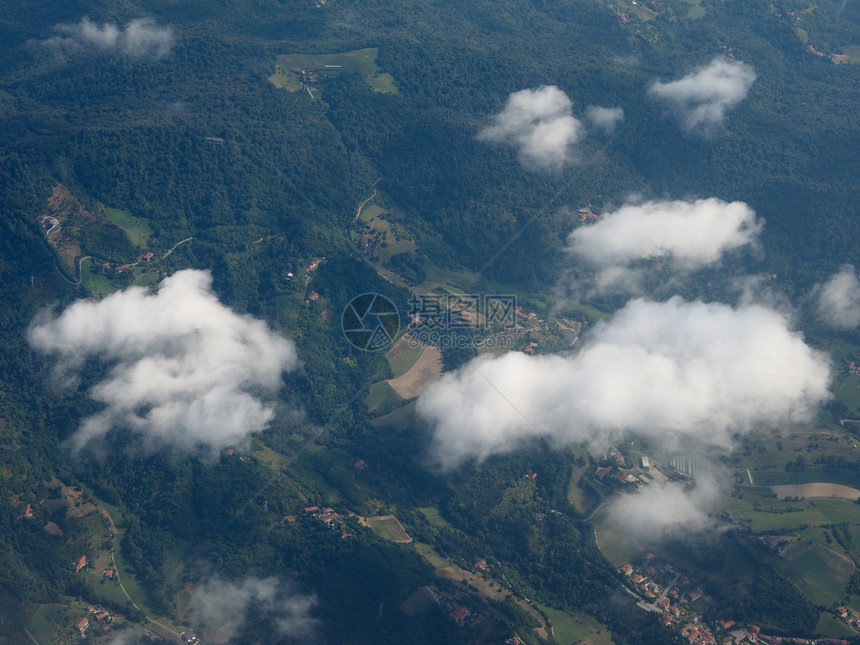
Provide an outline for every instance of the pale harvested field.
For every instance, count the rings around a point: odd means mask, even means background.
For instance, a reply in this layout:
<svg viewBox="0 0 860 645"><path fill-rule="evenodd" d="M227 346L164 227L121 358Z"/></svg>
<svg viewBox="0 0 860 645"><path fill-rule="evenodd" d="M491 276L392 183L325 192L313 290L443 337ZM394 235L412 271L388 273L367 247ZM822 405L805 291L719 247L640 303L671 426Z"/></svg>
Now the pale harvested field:
<svg viewBox="0 0 860 645"><path fill-rule="evenodd" d="M856 500L860 498L860 490L839 484L825 483L813 483L790 485L782 485L770 486L771 490L781 498L792 497L808 498L821 497L839 498Z"/></svg>
<svg viewBox="0 0 860 645"><path fill-rule="evenodd" d="M442 376L442 355L438 348L431 346L425 346L414 365L408 371L396 378L387 381L393 390L404 400L410 399L419 396L427 386Z"/></svg>

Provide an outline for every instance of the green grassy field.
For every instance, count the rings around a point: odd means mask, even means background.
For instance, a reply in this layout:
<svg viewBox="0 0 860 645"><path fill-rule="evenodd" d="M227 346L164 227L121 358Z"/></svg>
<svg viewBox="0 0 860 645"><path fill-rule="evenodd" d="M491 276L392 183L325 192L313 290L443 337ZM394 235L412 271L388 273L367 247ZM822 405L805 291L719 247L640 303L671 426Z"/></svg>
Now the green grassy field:
<svg viewBox="0 0 860 645"><path fill-rule="evenodd" d="M407 616L414 616L437 608L438 604L435 600L433 593L426 587L422 587L401 604L401 609Z"/></svg>
<svg viewBox="0 0 860 645"><path fill-rule="evenodd" d="M390 211L375 204L369 204L361 211L360 220L367 223L372 227L373 235L378 239L372 250L379 263L385 263L394 255L401 253L414 253L417 249L417 245L406 229L389 219Z"/></svg>
<svg viewBox="0 0 860 645"><path fill-rule="evenodd" d="M152 229L147 219L132 216L130 212L120 209L103 206L104 214L115 224L124 230L130 242L134 245L141 248L146 248L149 240L153 233Z"/></svg>
<svg viewBox="0 0 860 645"><path fill-rule="evenodd" d="M343 52L324 54L278 54L276 72L267 79L277 87L293 92L301 89L301 81L298 74L289 70L299 68L308 72L325 69L326 66L340 66L340 70L333 70L328 73L334 75L341 73L357 73L365 76L370 87L376 91L387 93L398 93L394 78L388 73L381 71L376 62L379 48L373 47Z"/></svg>
<svg viewBox="0 0 860 645"><path fill-rule="evenodd" d="M796 585L812 603L823 606L830 606L839 601L854 570L853 562L837 551L838 545L828 545L815 542L811 544L802 543L797 551L783 558L777 568L779 572Z"/></svg>
<svg viewBox="0 0 860 645"><path fill-rule="evenodd" d="M82 285L87 293L96 298L102 298L118 290L118 288L109 281L107 277L93 273L93 258L88 258L81 262Z"/></svg>
<svg viewBox="0 0 860 645"><path fill-rule="evenodd" d="M396 409L389 413L371 421L371 425L378 427L389 427L399 429L403 429L412 426L415 422L415 400L402 407Z"/></svg>
<svg viewBox="0 0 860 645"><path fill-rule="evenodd" d="M753 504L754 496L746 494L743 500L735 500L729 508L739 519L741 523L747 526L755 533L795 530L805 526L817 526L836 523L860 524L860 505L850 501L835 499L818 499L799 502L783 502L778 500L768 499L762 504L762 508L778 509L783 508L800 509L787 512L768 512L754 509Z"/></svg>
<svg viewBox="0 0 860 645"><path fill-rule="evenodd" d="M437 508L433 507L419 507L416 509L423 514L431 524L440 528L450 528L453 526L443 518Z"/></svg>
<svg viewBox="0 0 860 645"><path fill-rule="evenodd" d="M833 390L835 395L849 407L852 411L857 412L860 408L860 375L849 374L834 386Z"/></svg>
<svg viewBox="0 0 860 645"><path fill-rule="evenodd" d="M282 71L280 65L277 65L275 73L268 77L268 80L276 87L280 89L286 89L287 91L294 92L301 89L301 81L298 75L288 71L286 72Z"/></svg>
<svg viewBox="0 0 860 645"><path fill-rule="evenodd" d="M401 404L402 400L398 394L393 390L387 382L381 381L370 386L368 395L365 399L365 403L369 411L374 411L388 407L392 407Z"/></svg>
<svg viewBox="0 0 860 645"><path fill-rule="evenodd" d="M139 267L135 267L135 273L136 277L132 284L133 286L146 287L152 287L156 285L158 281L158 273L154 270L143 269Z"/></svg>
<svg viewBox="0 0 860 645"><path fill-rule="evenodd" d="M451 561L441 556L429 545L415 541L414 540L412 544L416 551L426 559L429 564L435 568L442 568L448 566L453 563Z"/></svg>
<svg viewBox="0 0 860 645"><path fill-rule="evenodd" d="M572 645L588 637L592 636L592 630L588 627L566 613L546 606L541 606L541 608L550 619L555 639L560 645Z"/></svg>
<svg viewBox="0 0 860 645"><path fill-rule="evenodd" d="M816 634L833 638L849 638L857 634L843 621L832 614L827 612L822 612L816 630Z"/></svg>
<svg viewBox="0 0 860 645"><path fill-rule="evenodd" d="M366 48L344 52L325 54L282 54L277 56L278 65L287 70L294 67L309 71L323 68L327 65L340 65L343 72L353 72L368 75L377 74L379 70L376 61L378 54L378 48Z"/></svg>
<svg viewBox="0 0 860 645"><path fill-rule="evenodd" d="M850 63L860 63L860 45L851 45L843 48L843 53L847 56Z"/></svg>
<svg viewBox="0 0 860 645"><path fill-rule="evenodd" d="M96 594L106 600L123 605L128 601L119 585L115 580L108 580L101 577L101 572L96 573L87 574L86 581ZM123 585L127 584L123 578Z"/></svg>
<svg viewBox="0 0 860 645"><path fill-rule="evenodd" d="M374 532L382 538L389 541L394 541L395 538L389 529L388 525L385 521L378 519L368 519L368 523Z"/></svg>
<svg viewBox="0 0 860 645"><path fill-rule="evenodd" d="M99 500L98 504L109 513L118 529L113 538L113 561L123 586L131 599L143 612L150 616L155 615L147 601L145 592L138 583L131 568L124 559L121 547L122 540L125 534L125 528L121 526L122 520L121 511L116 507ZM125 600L125 593L121 597Z"/></svg>
<svg viewBox="0 0 860 645"><path fill-rule="evenodd" d="M376 91L383 93L388 93L393 94L398 93L394 78L391 74L383 72L375 75L368 78L369 85Z"/></svg>
<svg viewBox="0 0 860 645"><path fill-rule="evenodd" d="M601 311L593 306L586 304L571 304L566 306L564 311L567 313L580 313L586 316L590 321L596 321L611 318L610 314Z"/></svg>
<svg viewBox="0 0 860 645"><path fill-rule="evenodd" d="M591 507L596 503L595 496L590 489L586 489L580 488L577 484L588 471L590 466L587 460L582 466L573 466L570 480L568 486L568 502L574 506L578 512L582 512Z"/></svg>
<svg viewBox="0 0 860 645"><path fill-rule="evenodd" d="M384 540L389 540L396 543L399 540L408 540L409 536L400 524L395 517L380 518L376 517L372 518L368 517L367 522L377 535Z"/></svg>
<svg viewBox="0 0 860 645"><path fill-rule="evenodd" d="M771 472L759 471L753 472L753 477L757 486L773 486L791 484L803 484L820 482L838 484L860 489L860 472L828 470L815 471L803 471L795 472L775 471Z"/></svg>
<svg viewBox="0 0 860 645"><path fill-rule="evenodd" d="M642 551L640 547L628 540L621 534L613 529L606 520L604 509L595 516L593 523L597 539L597 543L600 550L610 563L617 567L629 562Z"/></svg>
<svg viewBox="0 0 860 645"><path fill-rule="evenodd" d="M386 358L393 372L395 377L399 377L410 369L414 365L422 351L423 346L411 347L407 338L404 336L400 338L386 354Z"/></svg>
<svg viewBox="0 0 860 645"><path fill-rule="evenodd" d="M409 536L395 517L388 517L384 518L368 518L368 522L372 529L381 537L386 540L395 541L409 540Z"/></svg>
<svg viewBox="0 0 860 645"><path fill-rule="evenodd" d="M42 645L48 645L57 642L56 638L57 630L67 626L71 628L74 622L72 618L73 614L76 620L79 616L74 615L68 606L60 604L48 604L39 607L30 620L28 628L35 639ZM85 615L82 607L80 614Z"/></svg>

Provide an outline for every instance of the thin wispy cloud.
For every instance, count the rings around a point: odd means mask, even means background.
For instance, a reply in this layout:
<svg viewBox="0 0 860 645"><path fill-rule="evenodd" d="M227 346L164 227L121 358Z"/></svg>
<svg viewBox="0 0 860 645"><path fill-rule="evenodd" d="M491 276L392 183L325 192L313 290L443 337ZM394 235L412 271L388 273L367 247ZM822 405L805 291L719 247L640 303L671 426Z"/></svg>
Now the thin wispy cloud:
<svg viewBox="0 0 860 645"><path fill-rule="evenodd" d="M78 23L62 23L55 26L54 30L57 35L43 41L43 45L61 53L69 53L85 49L92 49L115 54L119 54L132 58L162 58L170 54L175 42L175 38L172 28L160 25L152 18L142 18L129 21L124 27L111 23L98 24L85 17Z"/></svg>
<svg viewBox="0 0 860 645"><path fill-rule="evenodd" d="M622 535L633 540L652 542L680 531L695 533L712 527L714 523L709 514L716 509L721 497L721 489L714 478L706 475L697 477L694 485L689 488L683 484L674 482L648 484L635 493L623 493L612 498L608 509L610 525Z"/></svg>
<svg viewBox="0 0 860 645"><path fill-rule="evenodd" d="M515 147L518 151L520 162L526 167L533 170L558 171L572 159L573 147L584 135L584 125L572 115L572 102L564 92L555 86L543 86L536 89L528 89L516 92L510 95L503 110L492 118L492 124L481 131L477 136L478 140L505 144Z"/></svg>
<svg viewBox="0 0 860 645"><path fill-rule="evenodd" d="M853 265L845 265L823 285L818 285L814 291L819 318L828 326L838 329L854 329L860 326L860 280Z"/></svg>
<svg viewBox="0 0 860 645"><path fill-rule="evenodd" d="M294 640L304 642L313 637L319 624L311 613L317 603L316 596L299 593L295 587L274 577L264 578L249 576L238 580L228 581L214 575L196 587L189 604L192 612L191 622L199 632L217 634L228 643L234 642L233 634L253 619L257 631L262 627L280 642Z"/></svg>
<svg viewBox="0 0 860 645"><path fill-rule="evenodd" d="M609 134L613 134L617 126L624 118L624 110L620 107L605 107L590 105L585 109L585 117L592 127L603 131Z"/></svg>
<svg viewBox="0 0 860 645"><path fill-rule="evenodd" d="M185 269L164 280L155 294L137 286L115 293L98 302L80 300L54 318L39 319L29 328L29 340L33 347L57 358L57 374L72 384L89 360L108 367L105 377L88 391L90 397L104 406L103 410L85 419L70 440L76 451L116 429L132 431L147 449L168 446L185 451L208 450L215 454L223 447L246 445L250 435L264 429L274 417L274 407L264 400L282 386L282 373L299 365L293 342L272 331L260 320L238 314L221 304L212 290L210 273Z"/></svg>
<svg viewBox="0 0 860 645"><path fill-rule="evenodd" d="M748 64L723 57L719 57L678 80L666 82L655 81L648 89L649 96L662 101L677 117L684 131L708 137L717 133L723 126L727 113L745 99L756 78L755 70Z"/></svg>

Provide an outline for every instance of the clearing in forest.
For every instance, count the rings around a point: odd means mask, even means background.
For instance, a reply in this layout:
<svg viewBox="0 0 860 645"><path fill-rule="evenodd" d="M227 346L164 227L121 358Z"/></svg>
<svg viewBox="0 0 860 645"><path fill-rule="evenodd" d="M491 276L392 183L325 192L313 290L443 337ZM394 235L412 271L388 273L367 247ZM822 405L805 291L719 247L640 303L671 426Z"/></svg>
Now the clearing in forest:
<svg viewBox="0 0 860 645"><path fill-rule="evenodd" d="M394 78L388 73L382 72L377 64L378 48L374 47L337 53L321 54L282 54L277 56L276 72L268 78L272 84L279 88L294 92L298 91L305 87L313 87L328 79L335 78L342 73L356 73L364 76L369 86L376 91L384 93L398 93Z"/></svg>
<svg viewBox="0 0 860 645"><path fill-rule="evenodd" d="M442 358L441 351L435 346L425 345L422 350L417 360L411 368L399 377L387 381L390 386L402 399L407 400L418 396L430 384L441 377L442 371Z"/></svg>

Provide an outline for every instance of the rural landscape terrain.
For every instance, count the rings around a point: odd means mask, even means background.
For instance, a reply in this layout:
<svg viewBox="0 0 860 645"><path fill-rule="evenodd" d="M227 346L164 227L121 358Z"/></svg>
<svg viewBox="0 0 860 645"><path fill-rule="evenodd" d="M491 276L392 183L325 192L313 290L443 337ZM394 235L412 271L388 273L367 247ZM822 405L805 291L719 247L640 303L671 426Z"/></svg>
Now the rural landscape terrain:
<svg viewBox="0 0 860 645"><path fill-rule="evenodd" d="M860 643L860 4L854 0L527 0L388 3L349 0L71 1L8 6L0 20L0 553L0 645L326 643L615 644Z"/></svg>

